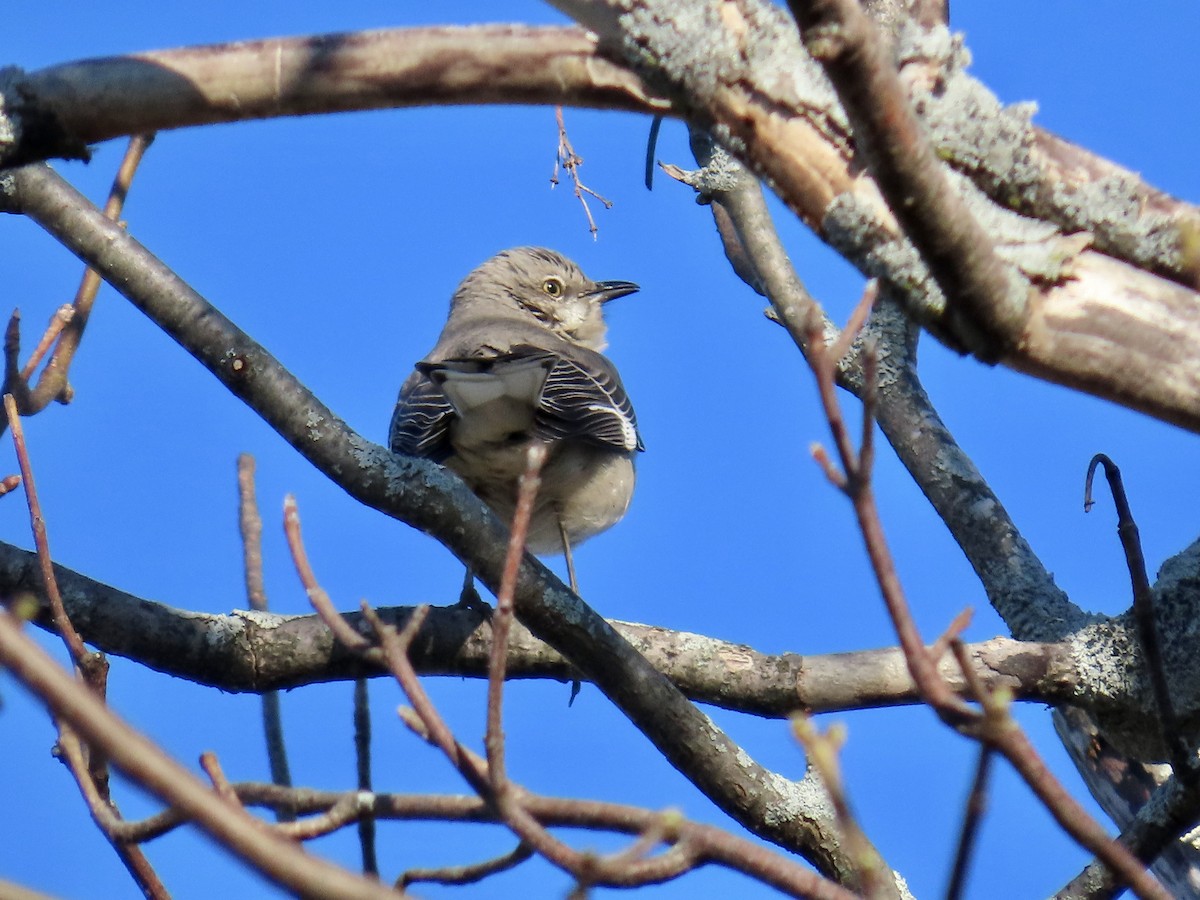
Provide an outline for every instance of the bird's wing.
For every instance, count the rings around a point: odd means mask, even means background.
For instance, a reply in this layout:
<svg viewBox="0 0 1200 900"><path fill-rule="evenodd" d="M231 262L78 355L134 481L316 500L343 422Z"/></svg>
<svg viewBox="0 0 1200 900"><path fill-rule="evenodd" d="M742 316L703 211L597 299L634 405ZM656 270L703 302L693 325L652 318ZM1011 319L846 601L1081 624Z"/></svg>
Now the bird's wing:
<svg viewBox="0 0 1200 900"><path fill-rule="evenodd" d="M536 417L537 427L542 437L549 439L582 439L628 452L644 450L631 402L613 365L602 354L574 347L570 356L558 355L546 378Z"/></svg>
<svg viewBox="0 0 1200 900"><path fill-rule="evenodd" d="M455 414L453 408L441 388L424 372L418 370L403 384L392 418L389 431L389 447L395 452L442 461L450 454L449 429Z"/></svg>

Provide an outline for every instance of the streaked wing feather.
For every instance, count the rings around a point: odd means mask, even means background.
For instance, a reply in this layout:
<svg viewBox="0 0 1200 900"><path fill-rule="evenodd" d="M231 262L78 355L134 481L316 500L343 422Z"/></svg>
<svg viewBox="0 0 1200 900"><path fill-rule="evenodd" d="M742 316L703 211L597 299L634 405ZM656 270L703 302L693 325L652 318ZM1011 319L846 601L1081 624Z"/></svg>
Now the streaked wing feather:
<svg viewBox="0 0 1200 900"><path fill-rule="evenodd" d="M537 419L539 429L547 439L580 438L626 451L644 450L631 402L614 368L599 354L594 355L598 358L575 360L560 356L546 378Z"/></svg>
<svg viewBox="0 0 1200 900"><path fill-rule="evenodd" d="M440 387L423 373L417 373L416 377L405 384L401 391L392 419L389 431L389 444L392 451L431 459L441 463L450 453L449 428L454 415L453 409Z"/></svg>

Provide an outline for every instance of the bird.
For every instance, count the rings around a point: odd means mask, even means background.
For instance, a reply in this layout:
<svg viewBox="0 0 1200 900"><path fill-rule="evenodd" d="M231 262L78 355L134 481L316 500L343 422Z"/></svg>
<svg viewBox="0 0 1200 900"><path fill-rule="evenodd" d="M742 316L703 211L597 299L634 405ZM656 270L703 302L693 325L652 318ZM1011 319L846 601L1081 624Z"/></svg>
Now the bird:
<svg viewBox="0 0 1200 900"><path fill-rule="evenodd" d="M564 554L572 590L578 593L572 549L617 523L628 511L635 484L635 458L644 448L634 409L615 366L602 352L607 347L604 305L641 289L630 281L591 281L571 259L545 247L517 247L497 254L470 272L452 295L447 321L436 343L402 384L388 431L391 451L432 460L454 471L501 518L510 524L515 511L518 479L525 468L529 443L542 441L547 451L525 547L536 554ZM468 570L464 594L473 587L472 573Z"/></svg>

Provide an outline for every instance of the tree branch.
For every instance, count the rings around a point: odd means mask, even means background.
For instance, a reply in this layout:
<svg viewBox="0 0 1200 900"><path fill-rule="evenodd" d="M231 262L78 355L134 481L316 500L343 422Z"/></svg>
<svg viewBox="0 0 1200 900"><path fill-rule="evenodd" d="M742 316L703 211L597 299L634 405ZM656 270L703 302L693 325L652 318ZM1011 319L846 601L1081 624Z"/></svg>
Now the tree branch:
<svg viewBox="0 0 1200 900"><path fill-rule="evenodd" d="M66 720L88 743L102 749L114 766L168 804L175 805L221 845L276 882L303 895L382 900L396 896L391 891L306 854L291 842L268 832L245 811L222 800L193 775L164 754L157 746L129 727L62 669L26 635L8 613L0 610L0 661L11 675L46 703L55 716Z"/></svg>
<svg viewBox="0 0 1200 900"><path fill-rule="evenodd" d="M225 691L258 693L382 674L381 667L367 665L343 650L316 616L285 616L244 610L223 615L185 611L130 595L57 565L54 569L67 611L87 643L162 672ZM693 701L764 717L784 717L801 709L814 713L910 704L919 701L897 648L820 655L764 654L749 647L691 633L612 620L609 624ZM1074 667L1064 645L1028 643L999 638L969 646L980 678L992 688L1010 691L1016 698L1046 703L1080 699ZM419 674L485 678L492 631L481 614L456 606L432 607L410 654ZM518 622L513 627L506 667L509 678L570 680L579 675L569 662ZM36 556L0 542L0 596L11 597L38 592ZM385 622L402 628L414 611L412 606L377 609ZM946 661L941 670L958 692L966 688L957 667ZM363 629L359 612L343 614L353 630ZM44 613L37 623L50 627Z"/></svg>
<svg viewBox="0 0 1200 900"><path fill-rule="evenodd" d="M330 411L272 357L135 240L101 215L89 201L42 164L14 170L7 182L9 208L23 211L91 266L213 374L310 462L359 501L436 537L493 591L497 591L508 535L502 523L457 477L428 460L395 455L361 437ZM833 819L827 798L810 783L784 780L755 762L538 560L526 556L519 573L515 601L518 618L536 635L557 648L604 692L681 772L721 808L757 835L802 853L829 877L844 877L851 869L828 828Z"/></svg>
<svg viewBox="0 0 1200 900"><path fill-rule="evenodd" d="M689 7L684 14L669 0L639 0L631 5L613 0L554 0L556 5L601 36L601 51L621 60L666 97L692 125L708 131L769 183L792 212L867 275L880 277L921 321L944 339L956 340L942 326L946 301L916 250L905 240L875 185L856 171L850 126L821 70L803 50L791 18L770 4L753 0L735 4ZM972 214L983 222L993 244L1004 244L1006 259L1031 252L1018 267L1036 283L1026 324L999 361L1015 369L1126 405L1193 431L1200 431L1200 370L1189 362L1200 357L1200 299L1195 292L1099 253L1080 249L1086 237L1039 233L1034 221L1008 218L971 198ZM1002 138L1019 145L1010 116L994 115L995 127L981 129L979 91L999 110L992 94L974 82L951 95L959 103L937 107L942 118L934 139L956 127L957 148L974 146L976 154L989 154ZM1183 272L1195 267L1195 214L1180 214L1157 243L1171 246ZM913 55L935 41L950 43L945 31L915 36ZM714 52L723 59L720 69L710 64ZM1095 219L1109 214L1094 203Z"/></svg>
<svg viewBox="0 0 1200 900"><path fill-rule="evenodd" d="M962 337L977 331L983 341L971 349L989 361L1011 349L1024 330L1028 314L1029 285L998 257L991 239L951 185L912 109L891 57L873 23L855 0L791 0L790 7L800 27L806 50L823 65L853 126L856 152L864 158L889 208L921 255L946 298L948 314L969 320L950 329Z"/></svg>
<svg viewBox="0 0 1200 900"><path fill-rule="evenodd" d="M25 74L13 68L0 69L0 108L13 125L16 141L0 144L0 168L53 157L86 158L86 145L124 135L250 119L436 104L516 103L546 105L558 104L663 113L668 104L649 94L635 75L594 55L595 40L578 28L493 25L489 26L395 29L260 40L150 52L68 63Z"/></svg>

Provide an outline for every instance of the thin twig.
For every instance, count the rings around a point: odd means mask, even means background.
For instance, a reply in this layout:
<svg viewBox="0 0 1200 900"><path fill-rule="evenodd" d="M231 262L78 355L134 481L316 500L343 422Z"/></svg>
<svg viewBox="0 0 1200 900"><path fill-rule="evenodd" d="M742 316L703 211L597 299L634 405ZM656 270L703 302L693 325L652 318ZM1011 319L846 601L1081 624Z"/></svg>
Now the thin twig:
<svg viewBox="0 0 1200 900"><path fill-rule="evenodd" d="M45 355L51 348L67 323L71 321L76 312L74 306L65 303L56 310L41 338L20 373L21 379L27 383ZM14 318L18 314L14 310Z"/></svg>
<svg viewBox="0 0 1200 900"><path fill-rule="evenodd" d="M44 593L49 603L53 622L69 653L73 663L80 672L86 674L89 667L88 659L90 654L66 613L54 574L46 526L39 500L24 434L15 400L11 394L5 394L3 400L9 426L12 430L12 436L26 494L35 546L37 551Z"/></svg>
<svg viewBox="0 0 1200 900"><path fill-rule="evenodd" d="M205 751L200 756L200 763L201 767L209 777L218 796L236 806L241 807L241 802L224 773L217 756L211 751Z"/></svg>
<svg viewBox="0 0 1200 900"><path fill-rule="evenodd" d="M1181 779L1193 782L1200 777L1200 769L1195 760L1196 754L1183 732L1171 697L1156 616L1154 590L1149 581L1138 527L1133 517L1119 468L1106 454L1098 453L1089 463L1085 485L1084 510L1089 512L1094 503L1092 496L1092 482L1097 465L1102 465L1112 493L1118 516L1118 533L1131 581L1135 622L1157 708L1162 739L1169 752L1173 769Z"/></svg>
<svg viewBox="0 0 1200 900"><path fill-rule="evenodd" d="M371 814L374 806L375 796L368 792L359 791L343 793L321 814L281 823L275 827L279 833L296 840L307 840L333 833L351 822L360 821ZM275 805L277 811L285 808L280 805Z"/></svg>
<svg viewBox="0 0 1200 900"><path fill-rule="evenodd" d="M440 749L484 801L496 809L503 822L551 862L588 884L634 885L662 881L694 868L712 848L708 841L679 843L671 850L653 859L628 862L626 856L615 854L619 864L613 865L611 859L575 851L551 836L526 806L529 793L510 784L500 797L495 793L487 762L459 743L428 697L408 658L408 647L421 624L429 607L420 607L401 632L386 623L364 602L361 610L374 629L386 662L414 708L398 710L401 719L421 737ZM773 854L757 854L751 866L754 876L777 886L798 877L799 869L780 869ZM818 876L803 891L831 896L843 896L839 888ZM739 840L725 834L720 842L727 853L727 841ZM737 853L746 853L752 845L745 841ZM665 834L677 835L680 829L672 826ZM645 827L658 827L652 819Z"/></svg>
<svg viewBox="0 0 1200 900"><path fill-rule="evenodd" d="M369 794L373 791L371 767L371 730L370 709L367 679L359 678L354 681L353 708L353 724L357 785L360 792ZM361 852L363 873L377 878L379 873L376 849L376 827L374 819L369 815L360 815L358 819L357 828Z"/></svg>
<svg viewBox="0 0 1200 900"><path fill-rule="evenodd" d="M247 600L252 609L266 612L268 607L263 570L262 539L262 520L256 500L255 481L255 460L250 454L241 453L237 461L237 476L239 495L239 528L243 550L243 565ZM291 786L292 782L283 732L280 694L273 690L262 693L262 715L265 740L272 781L282 786ZM285 810L277 812L277 822L291 821L294 817Z"/></svg>
<svg viewBox="0 0 1200 900"><path fill-rule="evenodd" d="M70 402L71 390L68 380L69 368L79 345L102 280L95 270L89 267L85 271L73 302L57 311L31 357L19 372L16 358L19 346L18 317L14 311L5 345L6 361L5 390L16 396L21 414L28 416L40 411L53 401ZM148 134L131 137L103 210L103 215L114 222L119 219L135 173L155 135ZM51 343L55 343L54 352L34 387L28 383Z"/></svg>
<svg viewBox="0 0 1200 900"><path fill-rule="evenodd" d="M1064 830L1080 844L1103 858L1107 864L1115 868L1140 898L1168 898L1167 892L1126 847L1114 840L1055 779L1008 711L1009 698L985 692L978 698L984 708L982 716L954 694L924 646L899 581L874 500L870 473L850 442L835 388L833 363L829 359L817 323L810 323L809 359L816 378L825 413L847 480L846 492L852 503L872 567L912 676L927 704L949 725L989 743L1005 756ZM864 403L864 418L870 419L873 410ZM974 674L968 665L963 675L969 679Z"/></svg>
<svg viewBox="0 0 1200 900"><path fill-rule="evenodd" d="M959 900L965 887L967 873L971 856L976 844L976 840L981 822L987 806L987 787L995 752L988 744L980 744L978 761L970 792L965 805L963 819L950 879L946 893L947 900Z"/></svg>
<svg viewBox="0 0 1200 900"><path fill-rule="evenodd" d="M45 521L40 504L21 421L13 395L5 393L3 402L25 488L44 595L50 604L52 620L70 655L76 671L89 691L103 704L106 693L108 663L103 654L88 651L66 612L54 571ZM90 744L78 746L78 754L68 759L68 765L97 823L144 894L153 898L169 896L153 868L138 848L124 845L104 823L119 818L119 811L109 795L108 759L102 749ZM56 719L62 742L67 725L63 719ZM112 811L104 820L96 812L103 806ZM67 733L64 740L71 742L75 735Z"/></svg>
<svg viewBox="0 0 1200 900"><path fill-rule="evenodd" d="M310 602L343 645L354 651L363 651L370 648L370 641L358 633L336 612L328 595L319 585L312 570L302 538L298 507L294 496L288 494L284 500L284 524L285 534L295 567Z"/></svg>
<svg viewBox="0 0 1200 900"><path fill-rule="evenodd" d="M835 808L842 839L846 846L858 880L857 889L866 897L880 896L886 888L887 868L882 858L870 842L851 809L845 790L838 755L845 742L845 729L837 725L822 733L807 715L799 714L792 718L792 732L804 748L808 764L816 770Z"/></svg>
<svg viewBox="0 0 1200 900"><path fill-rule="evenodd" d="M647 190L652 190L653 182L655 153L663 119L661 115L652 116L650 131L648 136L645 163L644 182Z"/></svg>
<svg viewBox="0 0 1200 900"><path fill-rule="evenodd" d="M588 204L586 195L590 195L599 201L607 210L612 207L613 203L583 183L579 175L579 170L584 160L576 154L567 134L561 106L556 106L555 112L558 129L558 143L554 168L551 178L552 187L559 185L558 174L560 166L572 180L574 195L582 205L589 224L589 230L595 240L598 236L598 230Z"/></svg>
<svg viewBox="0 0 1200 900"><path fill-rule="evenodd" d="M534 440L527 449L525 470L518 482L517 501L512 524L510 539L495 610L491 620L493 636L489 667L485 745L487 752L489 773L493 790L501 794L507 786L502 721L502 706L509 635L514 617L514 595L517 575L525 549L525 543L537 493L540 488L540 473L548 455L547 444Z"/></svg>
<svg viewBox="0 0 1200 900"><path fill-rule="evenodd" d="M80 737L65 719L56 718L58 733L57 749L81 792L94 823L108 841L147 900L170 900L170 894L141 849L132 842L142 839L138 836L142 823L125 821L121 818L119 810L108 795L106 778L103 792L93 776L93 756L101 755L85 747Z"/></svg>
<svg viewBox="0 0 1200 900"><path fill-rule="evenodd" d="M467 865L432 868L415 868L405 871L395 882L397 888L403 889L413 883L424 882L452 885L462 885L476 883L487 877L512 869L531 858L534 852L527 844L521 842L511 851L489 860Z"/></svg>
<svg viewBox="0 0 1200 900"><path fill-rule="evenodd" d="M311 856L286 839L276 835L243 810L218 797L196 777L165 754L158 746L132 729L64 671L24 633L13 618L0 609L0 663L19 682L40 698L57 716L69 722L90 745L99 746L128 777L193 820L216 841L285 889L307 896L335 896L368 900L395 900L393 891Z"/></svg>

